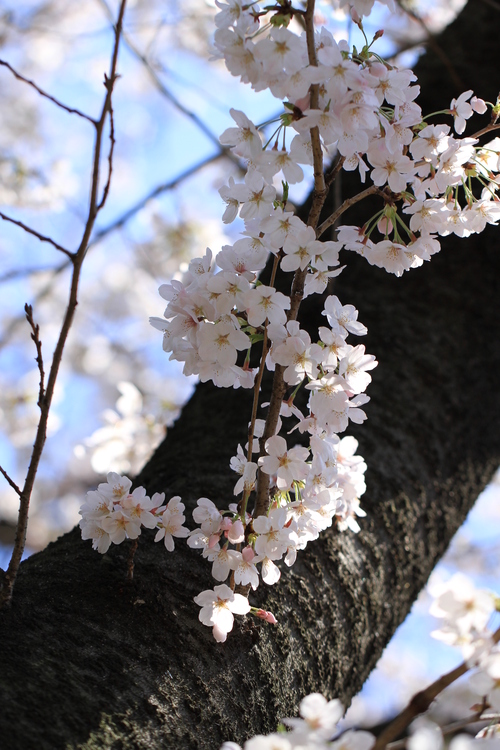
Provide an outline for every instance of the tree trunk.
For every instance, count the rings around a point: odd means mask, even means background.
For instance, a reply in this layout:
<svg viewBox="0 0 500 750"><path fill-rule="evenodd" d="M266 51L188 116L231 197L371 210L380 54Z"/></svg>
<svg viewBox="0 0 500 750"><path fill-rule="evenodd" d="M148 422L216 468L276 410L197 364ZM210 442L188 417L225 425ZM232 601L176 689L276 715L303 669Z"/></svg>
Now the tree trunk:
<svg viewBox="0 0 500 750"><path fill-rule="evenodd" d="M127 543L99 556L75 529L23 563L11 607L0 613L0 745L9 750L72 748L217 748L225 738L242 742L248 735L274 730L279 718L295 713L299 699L314 690L348 703L361 687L500 460L499 323L500 279L499 233L495 228L465 240L447 238L438 257L398 279L349 254L347 268L336 282L334 290L344 304L355 303L369 332L365 345L380 360L369 389L368 421L355 434L368 465L367 490L361 501L368 514L358 535L329 530L297 557L297 563L271 588L262 585L252 598L275 613L280 624L274 627L251 618L238 618L226 644L216 644L209 629L199 623L193 596L214 584L207 561L180 541L171 555L146 532L140 539L133 582L125 581ZM227 466L238 442L244 443L250 404L250 393L200 386L137 481L153 491L179 495L191 510L202 495L223 506L231 500L234 477ZM497 44L500 13L487 3L472 0L440 42L464 85L490 101L496 99ZM423 111L442 109L458 92L449 85L443 63L431 52L419 63ZM346 223L359 221L353 210Z"/></svg>

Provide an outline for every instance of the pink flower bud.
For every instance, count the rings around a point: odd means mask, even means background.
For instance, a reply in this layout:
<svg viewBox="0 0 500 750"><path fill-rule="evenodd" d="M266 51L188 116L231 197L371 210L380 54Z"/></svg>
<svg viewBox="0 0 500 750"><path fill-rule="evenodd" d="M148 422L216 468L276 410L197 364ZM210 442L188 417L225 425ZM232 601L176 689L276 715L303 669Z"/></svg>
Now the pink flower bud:
<svg viewBox="0 0 500 750"><path fill-rule="evenodd" d="M384 235L389 234L393 231L393 225L391 220L384 216L379 221L377 225L379 232Z"/></svg>
<svg viewBox="0 0 500 750"><path fill-rule="evenodd" d="M472 109L479 114L484 114L487 110L487 106L485 102L481 99L473 96L470 102Z"/></svg>
<svg viewBox="0 0 500 750"><path fill-rule="evenodd" d="M227 531L231 530L232 522L230 518L226 516L223 520L221 524L220 529L222 531Z"/></svg>
<svg viewBox="0 0 500 750"><path fill-rule="evenodd" d="M249 545L243 549L241 553L243 558L245 562L250 563L252 562L255 555L253 548Z"/></svg>
<svg viewBox="0 0 500 750"><path fill-rule="evenodd" d="M352 20L355 24L359 26L361 23L361 19L359 15L355 9L353 8L351 8L351 16Z"/></svg>
<svg viewBox="0 0 500 750"><path fill-rule="evenodd" d="M228 538L231 543L236 544L241 543L245 539L244 531L244 527L242 521L238 518L232 525L228 533Z"/></svg>
<svg viewBox="0 0 500 750"><path fill-rule="evenodd" d="M262 619L271 624L277 624L277 620L271 612L263 610L264 609L258 609L254 614L261 619Z"/></svg>
<svg viewBox="0 0 500 750"><path fill-rule="evenodd" d="M377 30L374 36L374 41L380 38L384 35L384 30L382 29L378 30Z"/></svg>

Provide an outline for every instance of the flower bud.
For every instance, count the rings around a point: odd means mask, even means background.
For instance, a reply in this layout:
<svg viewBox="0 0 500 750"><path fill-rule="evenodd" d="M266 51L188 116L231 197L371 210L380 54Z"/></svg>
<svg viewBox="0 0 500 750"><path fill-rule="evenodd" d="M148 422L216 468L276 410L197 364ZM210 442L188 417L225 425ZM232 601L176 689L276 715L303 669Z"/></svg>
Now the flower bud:
<svg viewBox="0 0 500 750"><path fill-rule="evenodd" d="M236 544L240 543L244 541L244 527L242 521L239 519L232 523L231 527L228 532L228 539L231 543Z"/></svg>
<svg viewBox="0 0 500 750"><path fill-rule="evenodd" d="M247 545L241 552L242 556L246 563L251 563L255 555L253 548L249 545Z"/></svg>
<svg viewBox="0 0 500 750"><path fill-rule="evenodd" d="M271 612L261 609L258 610L254 612L254 614L261 619L262 619L271 624L277 624L277 620Z"/></svg>

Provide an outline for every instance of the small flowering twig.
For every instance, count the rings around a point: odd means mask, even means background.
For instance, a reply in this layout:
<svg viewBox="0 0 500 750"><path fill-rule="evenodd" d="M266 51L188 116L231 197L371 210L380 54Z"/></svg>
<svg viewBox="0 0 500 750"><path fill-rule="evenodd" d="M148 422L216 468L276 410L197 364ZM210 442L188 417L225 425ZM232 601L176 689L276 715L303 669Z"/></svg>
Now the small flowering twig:
<svg viewBox="0 0 500 750"><path fill-rule="evenodd" d="M317 229L317 234L318 238L322 236L326 230L335 224L345 211L357 203L372 195L381 195L386 199L388 199L384 192L380 190L377 186L372 185L354 196L345 200L338 209L331 214Z"/></svg>
<svg viewBox="0 0 500 750"><path fill-rule="evenodd" d="M323 155L318 126L314 126L310 131L313 156L314 174L314 187L312 203L308 218L307 224L315 229L328 193L323 170ZM264 446L267 439L275 434L282 402L286 391L284 376L285 367L276 364L269 407L264 431L261 441L260 457L265 455ZM308 270L298 268L294 276L290 298L290 309L287 317L288 321L296 320L304 292L304 282ZM315 0L308 0L304 16L309 62L311 66L317 67L314 34L314 16ZM267 511L269 504L269 477L259 467L256 494L255 517L263 514ZM310 96L311 108L318 108L318 96L319 88L317 84L313 84L310 89Z"/></svg>
<svg viewBox="0 0 500 750"><path fill-rule="evenodd" d="M334 522L339 531L360 529L355 517L366 515L359 505L365 465L352 438L338 438L351 421L361 424L367 416L361 408L369 399L365 392L377 361L360 346L345 343L349 334L361 336L368 331L357 319L358 311L332 295L325 300L323 312L330 327L319 326L316 342L299 324L298 316L303 296L325 292L330 279L342 272L338 257L342 248L357 252L373 264L399 276L427 260L441 248L436 235L458 231L476 232L500 220L497 192L498 148L475 148L470 139L455 139L448 125L427 125L416 99L415 74L387 64L370 48L383 32L377 32L359 52L322 29L320 44L314 28L314 0L308 0L302 15L305 35L287 29L294 10L288 2L259 11L251 6L220 5L214 40L230 71L260 90L267 87L282 102L285 110L274 133L266 138L243 111L229 110L235 125L222 132L220 142L249 165L243 182L236 183L232 176L219 192L226 205L222 221L228 225L239 215L245 223L243 237L213 256L212 249L192 261L182 279L161 286L160 294L168 303L163 318L152 318L150 323L164 334L163 349L185 364L185 372L222 387L254 388L246 456L240 445L230 467L240 475L233 492L241 501L222 511L208 498L199 498L192 518L201 526L189 534L188 543L212 562L212 576L218 581L230 580L231 585L204 592L194 600L201 606L200 621L213 626L216 640L223 640L232 627L232 598L236 585L241 591L280 580L279 559L292 566L299 550ZM336 210L318 227L327 196L340 170L359 170L361 183L369 172L373 184L346 201L336 200ZM337 226L335 239L319 242L319 237L356 203L373 194L382 197L385 206L358 227ZM314 185L307 221L287 210L288 187L303 180L302 164L313 165ZM473 111L484 114L487 104L467 90L443 112L453 118L454 131L460 135ZM297 419L294 429L309 435L309 446L290 447L279 433L281 417ZM266 420L256 420L264 366L274 371ZM275 290L274 279L278 264L284 273L294 273L289 296ZM275 255L270 287L257 280L271 251ZM263 340L261 360L256 374L249 366L250 346ZM301 385L310 392L306 415L293 402ZM322 155L334 146L340 156L325 175ZM490 193L475 199L471 180L476 177ZM275 176L282 171L283 199L276 198ZM243 38L247 54L243 60L232 42ZM261 441L258 461L252 461L256 433ZM410 217L407 223L398 215L398 203ZM297 131L288 149L288 127ZM217 610L227 611L219 630ZM253 492L255 500L253 512L246 509ZM353 19L364 33L361 20L357 13ZM383 241L372 239L378 230ZM267 24L259 19L270 14ZM289 386L293 393L284 401Z"/></svg>
<svg viewBox="0 0 500 750"><path fill-rule="evenodd" d="M446 688L467 672L471 667L470 663L465 661L454 669L440 677L423 690L415 694L410 701L407 707L384 729L378 737L372 750L382 750L387 747L389 743L403 733L406 729L417 716L427 711L430 706L437 696ZM500 627L492 636L492 642L497 644L500 640Z"/></svg>
<svg viewBox="0 0 500 750"><path fill-rule="evenodd" d="M255 380L253 401L251 417L248 435L248 447L247 456L249 462L252 458L255 423L257 416L258 405L263 374L264 372L268 345L267 324L267 319L264 324L264 330L262 346L262 354L258 372ZM270 286L274 286L276 274L280 258L279 253L274 258L270 281Z"/></svg>

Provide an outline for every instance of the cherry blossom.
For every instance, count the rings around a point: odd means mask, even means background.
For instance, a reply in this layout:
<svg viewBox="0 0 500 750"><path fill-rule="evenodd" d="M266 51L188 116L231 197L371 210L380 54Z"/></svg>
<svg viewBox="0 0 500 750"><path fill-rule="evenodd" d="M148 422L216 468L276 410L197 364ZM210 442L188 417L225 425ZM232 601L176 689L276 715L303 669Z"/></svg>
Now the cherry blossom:
<svg viewBox="0 0 500 750"><path fill-rule="evenodd" d="M211 563L213 579L256 589L261 581L275 586L281 578L279 559L292 566L299 552L331 525L339 532L360 530L366 466L352 437L338 438L350 422L362 423L375 356L348 342L349 335L362 336L368 333L352 303L343 305L335 294L327 296L322 314L327 321L316 330L301 328L302 298L323 291L340 272L339 254L344 248L361 254L367 262L398 276L422 265L440 250L439 235L468 236L500 221L500 138L480 147L476 138L459 138L473 112L485 113L489 105L466 90L444 112L456 133L445 123L428 124L416 100L420 90L413 72L384 62L373 46L381 31L359 51L336 39L327 27L303 34L293 18L299 12L288 3L263 7L240 0L216 0L214 45L230 72L257 91L271 90L283 109L270 130L258 128L242 110L229 110L235 125L224 130L219 142L236 156L245 175L238 183L231 175L220 189L224 225L240 219L231 242L191 260L183 274L160 287L160 295L167 303L163 316L150 318L151 325L163 334L163 349L183 365L184 373L221 387L254 389L246 449L239 446L229 465L238 475L233 491L237 501L224 509L202 496L192 514L196 529L186 528L183 501L176 496L165 505L158 495L149 500L143 487L130 492L131 480L109 473L107 482L88 495L82 509L81 533L100 553L128 538L136 539L143 527L158 529L156 536L172 552L175 538L183 539ZM293 213L288 188L304 180L303 165L313 166L316 198L325 196L321 175L332 180L340 169L358 173L369 188L359 198L372 194L381 206L358 227L341 225L345 203L326 219L310 213L304 221ZM487 641L486 629L492 598L454 586L440 594L433 611L444 619L444 638L466 643L477 656ZM301 702L301 719L287 721L296 739L255 737L244 746L251 748L323 743L331 738L343 711L339 703L313 694ZM201 623L212 627L216 641L225 641L236 614L251 614L271 624L275 617L263 609L251 610L249 602L223 583L196 596ZM331 747L347 750L369 750L374 738L366 733L347 733ZM268 417L261 419L261 384L265 369L275 372ZM353 0L339 3L350 8L352 21L364 32L362 16L370 12L374 0ZM289 448L282 432L281 416L289 432L297 431L303 444ZM307 407L300 411L293 402L301 388L310 392ZM268 262L273 271L264 285L257 278ZM336 157L333 170L322 159ZM332 239L324 240L327 229L333 232Z"/></svg>
<svg viewBox="0 0 500 750"><path fill-rule="evenodd" d="M234 620L233 614L238 614L242 615L247 614L250 610L250 606L247 599L243 596L239 594L235 594L225 583L220 585L215 586L213 590L205 590L194 598L195 603L202 607L199 614L199 620L205 625L212 627L215 640L219 642L225 642L227 638L227 633L231 631L233 626Z"/></svg>
<svg viewBox="0 0 500 750"><path fill-rule="evenodd" d="M297 446L288 450L286 441L282 436L275 435L267 440L265 444L265 450L268 455L259 459L259 465L265 473L269 474L276 475L276 484L279 489L290 489L294 481L301 481L305 479L308 473L309 468L305 461L309 454L309 450L301 446Z"/></svg>

